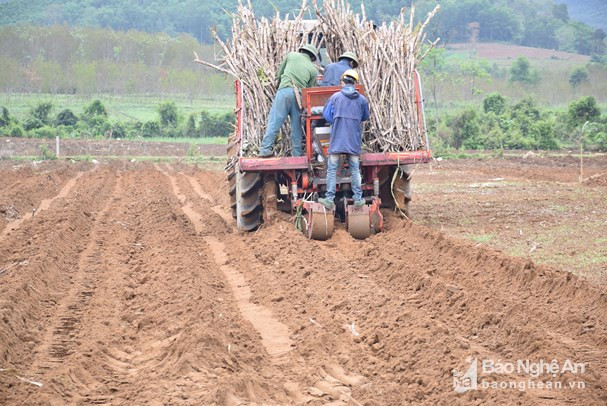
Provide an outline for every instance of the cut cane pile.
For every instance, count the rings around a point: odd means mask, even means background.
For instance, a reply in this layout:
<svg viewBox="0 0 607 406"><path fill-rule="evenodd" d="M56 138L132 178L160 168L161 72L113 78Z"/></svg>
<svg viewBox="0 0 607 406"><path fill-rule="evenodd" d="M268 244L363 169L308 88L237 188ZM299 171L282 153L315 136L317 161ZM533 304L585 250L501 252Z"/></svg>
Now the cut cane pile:
<svg viewBox="0 0 607 406"><path fill-rule="evenodd" d="M287 54L310 42L318 48L325 46L329 57L334 61L345 51L354 51L361 61L358 70L370 104L371 118L365 129L363 137L364 149L375 152L394 152L426 149L423 118L420 116L415 96L416 88L414 71L416 67L436 41L422 51L422 46L426 39L425 27L438 10L438 6L428 15L423 23L414 24L414 9L408 10L402 9L398 19L377 26L367 18L363 7L360 14L355 14L348 3L343 0L325 0L321 3L312 0L311 8L316 12L317 19L313 25L304 19L309 9L307 0L303 0L299 14L294 17L281 17L278 12L271 18L256 18L250 2L244 3L240 2L236 12L232 15L232 38L223 40L212 30L221 51L216 55L217 64L196 60L242 81L242 123L240 131L234 138L240 140L243 156L253 156L258 152L267 124L267 118L279 83L276 77L276 71ZM283 127L275 146L275 156L289 156L291 149L288 127Z"/></svg>

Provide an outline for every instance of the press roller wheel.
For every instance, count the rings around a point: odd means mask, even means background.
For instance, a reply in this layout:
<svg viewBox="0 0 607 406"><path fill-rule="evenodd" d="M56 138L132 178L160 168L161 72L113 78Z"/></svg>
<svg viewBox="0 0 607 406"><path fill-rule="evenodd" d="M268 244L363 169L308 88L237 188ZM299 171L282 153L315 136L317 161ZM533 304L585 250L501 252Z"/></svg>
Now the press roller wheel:
<svg viewBox="0 0 607 406"><path fill-rule="evenodd" d="M334 227L334 213L331 211L310 211L308 217L307 230L309 239L320 240L328 240L332 235Z"/></svg>
<svg viewBox="0 0 607 406"><path fill-rule="evenodd" d="M369 213L362 213L360 214L350 214L348 217L348 231L353 238L360 239L364 239L368 238L371 234L371 230Z"/></svg>

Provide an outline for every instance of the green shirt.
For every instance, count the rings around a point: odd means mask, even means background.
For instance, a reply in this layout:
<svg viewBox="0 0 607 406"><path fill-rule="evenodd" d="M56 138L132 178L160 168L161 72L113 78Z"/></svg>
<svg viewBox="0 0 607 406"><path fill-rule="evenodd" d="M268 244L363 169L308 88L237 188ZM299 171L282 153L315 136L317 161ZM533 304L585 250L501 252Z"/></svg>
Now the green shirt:
<svg viewBox="0 0 607 406"><path fill-rule="evenodd" d="M318 71L312 62L309 56L305 54L297 52L289 52L277 71L277 79L279 79L279 89L296 86L300 89L308 87L314 87L316 84L316 78L318 74Z"/></svg>

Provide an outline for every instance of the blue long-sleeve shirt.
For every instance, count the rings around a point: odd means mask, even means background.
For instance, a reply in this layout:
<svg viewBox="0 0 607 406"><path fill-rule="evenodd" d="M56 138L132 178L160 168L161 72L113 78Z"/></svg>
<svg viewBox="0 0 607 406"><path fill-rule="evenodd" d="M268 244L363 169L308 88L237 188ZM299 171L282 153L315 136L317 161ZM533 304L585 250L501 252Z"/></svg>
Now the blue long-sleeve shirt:
<svg viewBox="0 0 607 406"><path fill-rule="evenodd" d="M344 153L348 154L359 155L361 151L362 141L362 129L361 122L365 121L369 119L369 105L367 99L362 95L358 93L353 85L343 86L342 91L333 94L326 104L323 110L323 115L326 121L331 124L331 128L329 148L329 154L340 154Z"/></svg>
<svg viewBox="0 0 607 406"><path fill-rule="evenodd" d="M329 64L325 67L325 70L323 75L323 79L321 82L321 86L339 86L341 82L341 77L345 71L351 68L348 62L344 59L337 62Z"/></svg>

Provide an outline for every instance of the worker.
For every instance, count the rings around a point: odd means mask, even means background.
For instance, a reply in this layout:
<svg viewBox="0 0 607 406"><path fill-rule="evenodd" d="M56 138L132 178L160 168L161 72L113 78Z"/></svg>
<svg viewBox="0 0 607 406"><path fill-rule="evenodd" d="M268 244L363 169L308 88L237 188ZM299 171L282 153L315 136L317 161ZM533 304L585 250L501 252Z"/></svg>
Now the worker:
<svg viewBox="0 0 607 406"><path fill-rule="evenodd" d="M340 154L347 154L351 176L351 183L353 194L354 206L361 207L366 203L362 198L360 163L359 156L361 152L362 136L362 122L369 119L369 105L367 99L357 92L354 85L358 83L359 79L358 73L354 70L347 70L341 77L342 89L331 96L323 110L323 115L326 121L331 124L327 175L326 184L327 190L324 198L317 200L328 209L333 209L336 190L336 177Z"/></svg>
<svg viewBox="0 0 607 406"><path fill-rule="evenodd" d="M269 157L273 155L273 147L277 135L289 115L290 115L292 156L303 156L302 143L303 131L301 121L301 89L315 86L318 70L313 63L319 58L317 48L310 44L300 47L298 52L289 52L277 71L277 78L279 86L269 114L267 128L262 140L258 157Z"/></svg>
<svg viewBox="0 0 607 406"><path fill-rule="evenodd" d="M359 66L358 58L354 52L345 52L338 58L338 62L331 63L326 66L321 84L323 86L339 86L341 78L344 72L350 69L355 69Z"/></svg>

